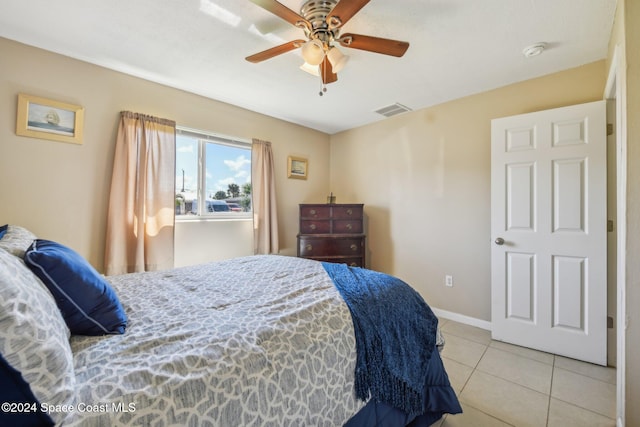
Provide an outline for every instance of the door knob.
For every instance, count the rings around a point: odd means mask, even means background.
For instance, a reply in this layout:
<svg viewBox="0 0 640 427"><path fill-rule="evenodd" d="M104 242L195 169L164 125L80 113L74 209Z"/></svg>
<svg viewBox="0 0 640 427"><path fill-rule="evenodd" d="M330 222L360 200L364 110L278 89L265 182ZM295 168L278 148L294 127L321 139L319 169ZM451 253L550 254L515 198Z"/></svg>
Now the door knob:
<svg viewBox="0 0 640 427"><path fill-rule="evenodd" d="M503 238L499 237L497 239L496 237L495 244L498 245L503 245L505 242Z"/></svg>

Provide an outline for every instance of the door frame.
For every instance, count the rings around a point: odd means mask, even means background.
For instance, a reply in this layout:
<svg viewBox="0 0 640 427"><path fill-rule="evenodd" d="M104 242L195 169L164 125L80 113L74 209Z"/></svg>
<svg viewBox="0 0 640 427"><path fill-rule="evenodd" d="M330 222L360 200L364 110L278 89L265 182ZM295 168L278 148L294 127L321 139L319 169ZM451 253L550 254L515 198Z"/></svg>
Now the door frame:
<svg viewBox="0 0 640 427"><path fill-rule="evenodd" d="M617 306L616 323L617 327L616 386L616 426L625 427L625 401L626 397L625 388L626 383L625 379L626 373L625 361L626 343L626 327L627 323L626 306L626 228L627 180L627 140L626 117L626 79L624 75L624 68L621 63L620 46L616 44L607 77L604 95L605 99L615 100L616 110L616 122L615 126L616 142L616 168L617 192L616 196L617 212L616 222L617 244L617 260L616 264L617 276L616 290Z"/></svg>

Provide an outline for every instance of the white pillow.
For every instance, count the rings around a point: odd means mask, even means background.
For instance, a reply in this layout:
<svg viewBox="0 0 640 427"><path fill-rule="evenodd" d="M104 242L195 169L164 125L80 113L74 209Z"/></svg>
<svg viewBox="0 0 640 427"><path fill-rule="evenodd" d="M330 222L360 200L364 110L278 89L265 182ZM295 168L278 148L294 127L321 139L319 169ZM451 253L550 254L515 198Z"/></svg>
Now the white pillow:
<svg viewBox="0 0 640 427"><path fill-rule="evenodd" d="M0 352L9 365L20 373L41 405L75 405L75 378L72 353L69 343L69 331L51 294L42 283L26 266L22 260L0 248ZM48 414L56 424L64 422L71 413L57 413L53 412Z"/></svg>
<svg viewBox="0 0 640 427"><path fill-rule="evenodd" d="M8 225L7 230L0 240L0 249L3 249L16 256L22 259L24 256L25 252L37 237L31 232L23 227L12 225Z"/></svg>

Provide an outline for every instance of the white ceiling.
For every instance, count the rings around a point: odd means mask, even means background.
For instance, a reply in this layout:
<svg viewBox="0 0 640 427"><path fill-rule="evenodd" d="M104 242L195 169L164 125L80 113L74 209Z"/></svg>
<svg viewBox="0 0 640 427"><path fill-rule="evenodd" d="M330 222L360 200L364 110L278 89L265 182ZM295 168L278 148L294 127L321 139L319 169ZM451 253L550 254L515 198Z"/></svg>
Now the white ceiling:
<svg viewBox="0 0 640 427"><path fill-rule="evenodd" d="M605 58L617 0L372 0L342 28L342 33L354 33L407 41L411 45L404 57L399 58L352 49L340 48L352 58L324 96L319 97L320 79L298 69L303 62L299 49L255 65L244 60L247 56L294 39L304 38L303 32L247 0L1 0L0 5L0 36L211 98L331 134L383 119L375 110L397 102L415 110L520 81L574 67ZM524 47L539 42L547 42L548 48L541 56L526 58L521 54ZM283 4L298 13L303 0L280 0Z"/></svg>

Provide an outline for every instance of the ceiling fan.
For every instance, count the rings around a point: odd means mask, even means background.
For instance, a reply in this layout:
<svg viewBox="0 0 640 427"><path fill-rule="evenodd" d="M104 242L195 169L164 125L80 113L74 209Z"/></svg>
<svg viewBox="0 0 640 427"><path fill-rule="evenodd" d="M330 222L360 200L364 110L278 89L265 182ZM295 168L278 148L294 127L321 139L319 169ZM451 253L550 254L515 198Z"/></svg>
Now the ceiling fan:
<svg viewBox="0 0 640 427"><path fill-rule="evenodd" d="M298 48L302 48L302 53L305 63L301 68L305 70L321 76L325 92L327 84L337 81L337 74L344 66L348 60L348 56L343 55L333 43L337 43L344 47L362 50L399 57L403 56L409 46L408 42L357 34L340 34L341 27L346 23L371 0L307 0L302 6L299 14L275 0L249 0L257 5L274 14L286 21L304 30L307 40L297 39L246 57L247 62L257 63Z"/></svg>

